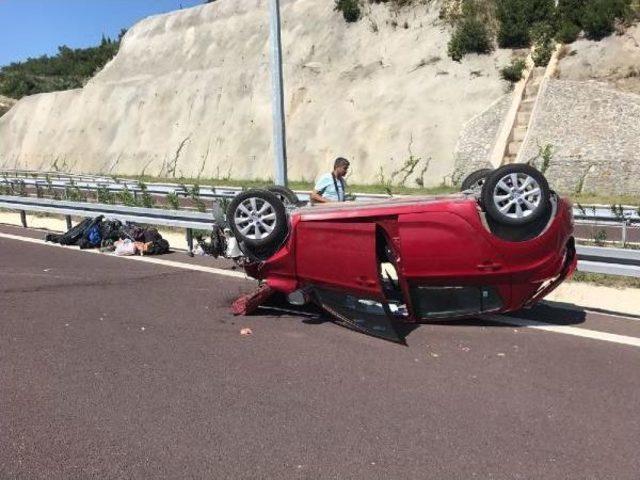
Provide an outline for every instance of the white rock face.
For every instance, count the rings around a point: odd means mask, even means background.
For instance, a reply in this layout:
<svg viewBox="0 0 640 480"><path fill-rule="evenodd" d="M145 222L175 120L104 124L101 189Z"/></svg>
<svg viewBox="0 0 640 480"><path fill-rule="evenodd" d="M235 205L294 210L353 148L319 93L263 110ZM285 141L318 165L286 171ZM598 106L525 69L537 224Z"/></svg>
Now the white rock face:
<svg viewBox="0 0 640 480"><path fill-rule="evenodd" d="M139 174L212 178L265 179L273 176L268 7L266 0L219 0L214 3L149 18L137 24L125 35L119 54L82 89L26 97L0 119L0 168L57 169L84 173ZM343 155L353 160L352 183L373 183L381 167L387 176L402 166L411 153L423 159L416 171L429 164L423 178L425 185L438 185L452 172L454 147L464 123L488 107L505 92L497 69L509 62L509 51L497 51L492 55L470 55L459 64L448 59L446 52L449 30L438 20L439 0L397 12L384 5L372 5L360 22L348 25L328 0L284 0L282 4L284 73L289 169L289 178L310 180L329 168L335 155Z"/></svg>
<svg viewBox="0 0 640 480"><path fill-rule="evenodd" d="M582 81L595 80L602 82L606 82L620 90L640 94L640 23L627 29L623 34L614 34L599 41L592 41L585 39L581 39L567 46L567 55L559 61L557 76L563 80L578 80Z"/></svg>

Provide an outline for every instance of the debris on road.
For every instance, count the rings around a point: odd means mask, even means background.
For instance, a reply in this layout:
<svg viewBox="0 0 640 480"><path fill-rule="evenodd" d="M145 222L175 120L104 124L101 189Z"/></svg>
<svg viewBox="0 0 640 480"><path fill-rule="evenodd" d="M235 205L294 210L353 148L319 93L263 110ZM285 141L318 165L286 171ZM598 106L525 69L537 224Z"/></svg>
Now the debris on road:
<svg viewBox="0 0 640 480"><path fill-rule="evenodd" d="M251 329L249 328L243 328L240 330L240 334L244 336L252 335L253 333Z"/></svg>
<svg viewBox="0 0 640 480"><path fill-rule="evenodd" d="M248 315L255 311L258 307L269 299L275 292L273 289L266 284L263 284L255 291L249 294L246 294L241 296L232 303L232 311L234 315Z"/></svg>
<svg viewBox="0 0 640 480"><path fill-rule="evenodd" d="M46 242L58 243L62 245L76 245L82 249L99 248L103 252L113 252L117 255L157 255L169 252L169 242L163 238L156 228L150 227L144 227L131 223L122 224L119 220L103 220L103 215L93 218L87 217L63 234L47 234L45 238Z"/></svg>

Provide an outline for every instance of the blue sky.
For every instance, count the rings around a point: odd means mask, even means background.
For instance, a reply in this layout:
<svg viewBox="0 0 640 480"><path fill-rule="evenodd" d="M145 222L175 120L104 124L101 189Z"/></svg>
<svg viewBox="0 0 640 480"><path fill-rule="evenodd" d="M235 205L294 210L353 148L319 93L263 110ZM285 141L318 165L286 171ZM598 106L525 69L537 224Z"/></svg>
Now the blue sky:
<svg viewBox="0 0 640 480"><path fill-rule="evenodd" d="M0 66L45 54L51 55L57 52L58 46L65 45L74 48L93 46L99 43L103 34L115 39L122 28L128 28L146 16L201 4L203 0L0 0Z"/></svg>

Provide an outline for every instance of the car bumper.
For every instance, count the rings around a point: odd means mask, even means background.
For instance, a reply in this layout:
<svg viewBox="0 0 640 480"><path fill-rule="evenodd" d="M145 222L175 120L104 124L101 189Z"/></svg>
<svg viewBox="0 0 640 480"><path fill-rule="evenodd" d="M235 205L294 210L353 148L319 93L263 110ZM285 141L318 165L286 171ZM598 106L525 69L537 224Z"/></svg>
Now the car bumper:
<svg viewBox="0 0 640 480"><path fill-rule="evenodd" d="M574 239L571 238L566 247L566 252L562 268L558 275L542 284L530 299L525 302L524 306L527 307L531 306L539 301L554 290L557 286L570 276L577 269L577 258Z"/></svg>

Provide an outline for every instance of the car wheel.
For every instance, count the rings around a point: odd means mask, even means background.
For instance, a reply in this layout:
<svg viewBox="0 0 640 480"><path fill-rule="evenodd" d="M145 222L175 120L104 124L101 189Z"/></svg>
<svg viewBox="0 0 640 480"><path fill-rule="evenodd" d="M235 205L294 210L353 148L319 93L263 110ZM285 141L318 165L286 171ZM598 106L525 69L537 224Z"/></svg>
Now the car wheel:
<svg viewBox="0 0 640 480"><path fill-rule="evenodd" d="M290 189L286 187L278 185L266 187L265 189L277 196L285 206L290 205L297 205L299 202L297 195Z"/></svg>
<svg viewBox="0 0 640 480"><path fill-rule="evenodd" d="M264 190L251 190L239 193L230 203L227 212L227 217L230 227L237 239L250 247L276 247L285 237L288 229L287 218L284 205L274 193Z"/></svg>
<svg viewBox="0 0 640 480"><path fill-rule="evenodd" d="M461 184L461 191L471 190L475 190L480 191L487 177L491 174L493 170L488 168L475 171L471 173L465 178Z"/></svg>
<svg viewBox="0 0 640 480"><path fill-rule="evenodd" d="M550 191L547 181L541 172L526 164L510 164L499 168L488 176L482 188L481 199L488 216L497 222L506 225L516 226L525 225L534 222L547 213L551 207L550 202Z"/></svg>

